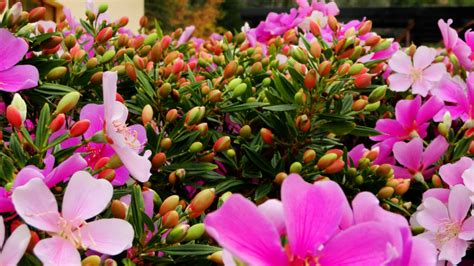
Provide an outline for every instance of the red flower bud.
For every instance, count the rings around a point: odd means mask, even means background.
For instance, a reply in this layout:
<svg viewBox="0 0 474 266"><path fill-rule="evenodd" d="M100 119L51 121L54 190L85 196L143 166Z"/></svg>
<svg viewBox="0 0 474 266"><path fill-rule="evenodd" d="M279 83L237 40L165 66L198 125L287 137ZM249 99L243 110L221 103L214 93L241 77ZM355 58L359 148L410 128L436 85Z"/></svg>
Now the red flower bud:
<svg viewBox="0 0 474 266"><path fill-rule="evenodd" d="M148 104L143 108L142 113L142 121L144 125L146 125L150 123L152 121L153 117L153 111L152 107Z"/></svg>
<svg viewBox="0 0 474 266"><path fill-rule="evenodd" d="M148 26L149 21L148 17L144 16L143 16L139 19L139 23L140 27L145 28Z"/></svg>
<svg viewBox="0 0 474 266"><path fill-rule="evenodd" d="M331 67L331 62L326 60L326 61L321 62L319 65L319 74L322 76L327 76L325 75L329 74Z"/></svg>
<svg viewBox="0 0 474 266"><path fill-rule="evenodd" d="M343 160L339 159L338 159L332 163L332 164L325 168L324 172L328 174L332 174L339 173L344 168L345 164Z"/></svg>
<svg viewBox="0 0 474 266"><path fill-rule="evenodd" d="M168 211L175 210L175 209L179 204L179 196L177 195L172 195L165 199L162 203L159 210L159 214L162 215L166 214Z"/></svg>
<svg viewBox="0 0 474 266"><path fill-rule="evenodd" d="M231 146L231 140L229 136L222 136L224 137L220 137L214 144L213 147L213 151L216 152L220 152L228 150Z"/></svg>
<svg viewBox="0 0 474 266"><path fill-rule="evenodd" d="M169 123L170 123L174 122L177 118L178 114L178 110L176 109L172 109L168 111L166 115L165 120Z"/></svg>
<svg viewBox="0 0 474 266"><path fill-rule="evenodd" d="M99 179L105 179L111 182L115 179L116 175L116 173L114 169L106 169L102 171L101 171L98 176Z"/></svg>
<svg viewBox="0 0 474 266"><path fill-rule="evenodd" d="M211 206L215 198L215 191L214 187L209 189L205 189L196 194L191 202L188 207L188 210L190 213L199 214L198 216L207 209Z"/></svg>
<svg viewBox="0 0 474 266"><path fill-rule="evenodd" d="M319 25L316 21L312 20L310 20L310 30L313 35L317 37L318 35L319 37L321 33L321 29Z"/></svg>
<svg viewBox="0 0 474 266"><path fill-rule="evenodd" d="M9 105L6 110L6 117L8 121L13 127L17 128L21 127L23 123L22 118L20 113L16 108L15 106L11 105Z"/></svg>
<svg viewBox="0 0 474 266"><path fill-rule="evenodd" d="M230 77L234 76L237 71L239 65L238 64L236 61L232 61L228 63L224 70L224 79L230 78Z"/></svg>
<svg viewBox="0 0 474 266"><path fill-rule="evenodd" d="M108 157L103 157L99 159L94 166L94 170L99 170L105 167L109 161L111 159Z"/></svg>
<svg viewBox="0 0 474 266"><path fill-rule="evenodd" d="M310 53L313 57L317 59L320 58L321 52L321 48L320 44L318 40L314 40L311 44L310 49Z"/></svg>
<svg viewBox="0 0 474 266"><path fill-rule="evenodd" d="M329 153L324 155L323 155L318 161L317 165L319 169L324 169L328 167L335 161L338 159L338 155L334 153Z"/></svg>
<svg viewBox="0 0 474 266"><path fill-rule="evenodd" d="M172 228L179 224L179 216L178 212L174 210L170 210L162 217L162 221L161 224L163 227L164 228Z"/></svg>
<svg viewBox="0 0 474 266"><path fill-rule="evenodd" d="M3 13L6 7L6 1L4 0L0 0L0 13Z"/></svg>
<svg viewBox="0 0 474 266"><path fill-rule="evenodd" d="M82 135L88 130L90 125L90 121L88 119L84 119L77 122L71 127L70 134L71 137L77 137Z"/></svg>
<svg viewBox="0 0 474 266"><path fill-rule="evenodd" d="M104 43L108 41L108 40L112 38L113 34L114 33L112 28L110 27L106 27L99 32L96 37L96 41L99 43Z"/></svg>
<svg viewBox="0 0 474 266"><path fill-rule="evenodd" d="M40 240L39 235L34 231L30 230L30 241L28 245L27 250L29 252L33 252L33 250L36 245Z"/></svg>
<svg viewBox="0 0 474 266"><path fill-rule="evenodd" d="M166 154L162 152L158 152L152 159L152 165L153 169L158 169L164 165L166 161Z"/></svg>
<svg viewBox="0 0 474 266"><path fill-rule="evenodd" d="M368 74L361 74L363 75L358 75L354 81L354 83L355 87L360 89L365 88L366 88L372 84L371 81L372 81L371 79L372 77Z"/></svg>
<svg viewBox="0 0 474 266"><path fill-rule="evenodd" d="M120 200L114 199L116 200L112 200L111 207L111 209L113 217L120 219L125 219L126 217L127 209L125 205Z"/></svg>
<svg viewBox="0 0 474 266"><path fill-rule="evenodd" d="M122 103L125 103L125 101L123 97L118 93L116 93L116 95L115 100Z"/></svg>
<svg viewBox="0 0 474 266"><path fill-rule="evenodd" d="M371 31L372 27L372 22L371 20L367 20L362 23L361 24L359 28L359 35L363 35Z"/></svg>
<svg viewBox="0 0 474 266"><path fill-rule="evenodd" d="M303 155L303 161L306 165L307 164L315 160L316 158L316 154L315 150L311 149L309 149L305 151Z"/></svg>
<svg viewBox="0 0 474 266"><path fill-rule="evenodd" d="M316 70L312 69L311 70L310 69L306 75L305 74L304 83L305 87L310 90L314 89L315 85L316 87L317 79L317 74Z"/></svg>
<svg viewBox="0 0 474 266"><path fill-rule="evenodd" d="M265 144L272 145L273 143L273 134L270 130L266 128L262 128L260 131L260 134Z"/></svg>
<svg viewBox="0 0 474 266"><path fill-rule="evenodd" d="M33 9L32 9L29 14L28 20L32 23L36 22L40 20L44 20L46 11L46 8L44 7L38 7Z"/></svg>
<svg viewBox="0 0 474 266"><path fill-rule="evenodd" d="M168 48L172 40L170 36L166 35L162 38L161 42L162 48L163 50L164 48L164 50Z"/></svg>
<svg viewBox="0 0 474 266"><path fill-rule="evenodd" d="M118 26L121 27L125 27L129 22L129 18L125 16L124 16L120 18L118 22Z"/></svg>
<svg viewBox="0 0 474 266"><path fill-rule="evenodd" d="M57 116L57 117L53 119L49 126L49 129L52 131L50 132L55 132L57 131L64 125L65 121L65 114L61 113Z"/></svg>

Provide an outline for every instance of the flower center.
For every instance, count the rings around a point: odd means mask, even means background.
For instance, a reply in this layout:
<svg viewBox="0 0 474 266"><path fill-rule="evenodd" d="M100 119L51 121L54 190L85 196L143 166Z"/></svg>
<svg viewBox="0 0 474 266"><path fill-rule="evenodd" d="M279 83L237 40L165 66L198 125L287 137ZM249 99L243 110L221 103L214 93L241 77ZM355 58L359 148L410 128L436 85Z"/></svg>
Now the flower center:
<svg viewBox="0 0 474 266"><path fill-rule="evenodd" d="M414 81L418 80L422 78L423 70L421 69L414 69L411 71L411 75Z"/></svg>
<svg viewBox="0 0 474 266"><path fill-rule="evenodd" d="M86 151L88 154L89 155L85 158L89 165L93 164L94 163L100 158L102 157L101 154L103 150L104 145L99 145L95 143L91 144L87 144L86 148L85 146Z"/></svg>
<svg viewBox="0 0 474 266"><path fill-rule="evenodd" d="M138 152L139 152L140 148L141 148L141 144L138 140L138 132L129 128L126 124L120 121L116 120L112 122L112 124L115 130L115 132L119 133L123 138L125 142L129 147Z"/></svg>
<svg viewBox="0 0 474 266"><path fill-rule="evenodd" d="M82 242L82 240L81 227L87 223L83 220L81 220L76 223L72 221L67 220L62 217L61 217L59 221L60 231L55 235L57 235L67 240L74 246L77 248L80 248L85 250L87 248Z"/></svg>
<svg viewBox="0 0 474 266"><path fill-rule="evenodd" d="M449 221L447 221L443 223L442 224L437 232L436 231L435 238L436 241L440 246L454 238L456 238L459 234L461 230L461 224L457 222Z"/></svg>

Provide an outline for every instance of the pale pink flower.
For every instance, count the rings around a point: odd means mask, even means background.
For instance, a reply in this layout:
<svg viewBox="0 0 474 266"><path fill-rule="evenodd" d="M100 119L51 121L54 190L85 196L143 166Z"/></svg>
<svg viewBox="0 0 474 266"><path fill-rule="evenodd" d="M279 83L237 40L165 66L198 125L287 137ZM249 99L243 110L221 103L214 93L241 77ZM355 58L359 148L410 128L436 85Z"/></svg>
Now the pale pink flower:
<svg viewBox="0 0 474 266"><path fill-rule="evenodd" d="M0 250L1 248L0 257L0 265L17 265L23 256L28 246L30 239L31 235L29 229L25 224L21 225L13 231L9 238L5 242L5 235L6 235L4 222L2 216L0 216Z"/></svg>
<svg viewBox="0 0 474 266"><path fill-rule="evenodd" d="M390 89L394 91L400 92L408 90L411 86L413 94L419 94L422 96L426 96L430 90L434 88L436 83L440 81L443 75L446 71L445 65L441 63L432 64L437 54L435 49L424 46L420 46L416 51L413 58L413 63L409 56L404 51L397 51L388 62L390 67L395 73L389 76L388 80L390 83Z"/></svg>
<svg viewBox="0 0 474 266"><path fill-rule="evenodd" d="M427 230L420 236L431 241L439 249L438 260L446 260L454 264L458 264L465 255L470 241L474 239L474 217L466 217L471 207L470 193L468 189L461 185L456 185L450 191L447 205L437 198L431 197L424 199L421 210L417 211L414 215L417 223Z"/></svg>
<svg viewBox="0 0 474 266"><path fill-rule="evenodd" d="M131 247L134 235L133 227L126 221L119 219L104 219L85 222L101 213L107 206L112 198L113 192L113 187L107 180L93 178L88 172L79 171L72 176L64 193L63 202L60 213L55 197L46 185L42 179L34 178L24 185L15 189L12 198L17 214L28 224L40 230L46 231L51 237L39 241L34 248L35 255L46 265L80 265L81 259L77 249L90 249L108 255L116 255Z"/></svg>

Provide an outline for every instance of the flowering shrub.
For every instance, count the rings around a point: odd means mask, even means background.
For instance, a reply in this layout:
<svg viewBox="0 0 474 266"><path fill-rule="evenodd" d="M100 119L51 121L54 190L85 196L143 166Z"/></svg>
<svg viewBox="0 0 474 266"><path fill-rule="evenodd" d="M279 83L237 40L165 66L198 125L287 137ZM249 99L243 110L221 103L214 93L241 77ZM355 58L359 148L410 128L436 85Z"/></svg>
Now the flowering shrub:
<svg viewBox="0 0 474 266"><path fill-rule="evenodd" d="M468 30L463 38L443 20L438 23L445 46L439 49L414 45L404 48L389 38L383 38L373 31L371 20L340 22L335 18L339 12L335 3L297 1L299 6L286 14L271 14L255 28L244 26L241 32L216 34L205 40L193 37L193 25L167 34L144 17L139 35L126 28L129 19L109 20L106 5L88 9L84 19L77 20L65 9L66 18L57 24L43 20L45 9L40 7L26 13L18 3L8 10L0 0L1 21L0 36L0 133L0 211L2 216L0 264L97 265L205 264L209 261L231 265L433 265L439 263L460 264L474 238L474 226L471 215L474 180L473 144L474 34Z"/></svg>

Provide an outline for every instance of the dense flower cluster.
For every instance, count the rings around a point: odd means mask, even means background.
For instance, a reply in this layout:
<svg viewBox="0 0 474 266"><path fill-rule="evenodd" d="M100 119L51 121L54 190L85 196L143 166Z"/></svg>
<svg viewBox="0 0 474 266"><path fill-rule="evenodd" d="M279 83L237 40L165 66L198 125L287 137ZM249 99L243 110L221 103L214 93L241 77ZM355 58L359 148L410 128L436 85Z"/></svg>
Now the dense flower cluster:
<svg viewBox="0 0 474 266"><path fill-rule="evenodd" d="M84 19L76 20L66 8L64 19L57 23L44 21L45 9L41 7L25 12L19 2L9 8L0 0L0 265L103 265L200 264L208 260L223 265L438 265L461 263L474 239L472 208L474 191L474 33L470 29L461 37L451 26L452 20L438 22L443 48L403 46L372 31L371 20L337 21L339 10L334 2L300 0L287 14L272 13L254 29L246 25L237 33L212 34L209 39L193 38L194 25L167 34L143 16L139 35L127 28L127 17L112 21L104 4L95 9L91 0Z"/></svg>

